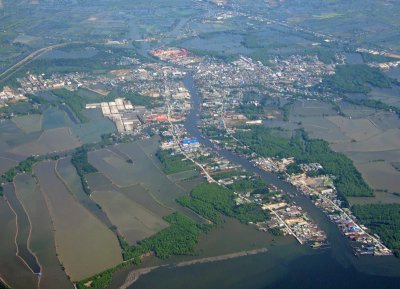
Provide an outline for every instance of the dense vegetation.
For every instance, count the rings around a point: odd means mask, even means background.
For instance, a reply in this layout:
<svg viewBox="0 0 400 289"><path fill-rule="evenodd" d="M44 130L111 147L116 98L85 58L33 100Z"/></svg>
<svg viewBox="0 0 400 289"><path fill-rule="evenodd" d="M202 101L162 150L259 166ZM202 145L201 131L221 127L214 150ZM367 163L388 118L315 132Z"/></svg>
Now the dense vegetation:
<svg viewBox="0 0 400 289"><path fill-rule="evenodd" d="M287 122L288 121L289 121L290 112L292 108L292 106L294 102L293 100L289 102L282 106L281 109L283 113L283 120Z"/></svg>
<svg viewBox="0 0 400 289"><path fill-rule="evenodd" d="M165 259L173 255L190 255L194 253L194 248L201 233L208 230L208 226L201 225L190 219L181 213L176 212L164 218L170 225L169 227L162 230L156 234L140 242L136 245L130 246L122 239L120 239L121 245L123 249L123 254L124 260L131 260L136 264L140 263L140 259L142 255L152 252L160 259Z"/></svg>
<svg viewBox="0 0 400 289"><path fill-rule="evenodd" d="M400 204L369 204L367 205L356 205L351 208L353 212L367 227L380 236L382 240L389 248L393 250L394 254L398 257L400 257Z"/></svg>
<svg viewBox="0 0 400 289"><path fill-rule="evenodd" d="M228 188L236 192L241 192L252 191L265 188L268 185L265 181L258 177L253 177L255 178L249 178L237 180L232 184L227 186L229 187Z"/></svg>
<svg viewBox="0 0 400 289"><path fill-rule="evenodd" d="M43 159L43 158L31 156L26 159L22 161L16 166L12 168L7 171L0 177L0 181L1 183L8 182L12 182L14 178L18 173L31 172L32 170L33 165L37 162Z"/></svg>
<svg viewBox="0 0 400 289"><path fill-rule="evenodd" d="M3 189L2 184L6 183L7 182L12 182L13 180L18 174L23 173L31 173L33 167L36 163L46 159L51 159L56 160L60 157L59 156L58 154L47 154L49 155L39 156L31 156L17 164L16 166L10 169L4 173L0 177L0 196L3 196Z"/></svg>
<svg viewBox="0 0 400 289"><path fill-rule="evenodd" d="M180 154L171 154L174 152L171 150L163 150L159 149L156 154L157 158L159 159L162 164L163 168L163 171L167 174L172 174L193 169L193 165L191 161L184 159L184 156Z"/></svg>
<svg viewBox="0 0 400 289"><path fill-rule="evenodd" d="M205 183L194 188L188 196L184 196L178 199L178 203L193 210L215 224L218 225L224 223L221 214L231 217L234 217L245 223L262 221L268 218L268 213L262 210L260 206L251 204L237 205L234 200L235 196L232 191L217 184L213 183Z"/></svg>
<svg viewBox="0 0 400 289"><path fill-rule="evenodd" d="M113 268L100 273L77 283L77 289L83 289L87 288L94 289L99 289L104 288L110 284L112 280L112 274L123 266L130 264L140 264L143 255L153 252L158 258L165 259L173 255L190 255L194 253L195 246L201 233L208 230L208 226L199 224L180 213L176 212L165 217L165 219L170 225L169 227L164 229L153 236L146 239L133 246L129 246L124 239L120 237L120 242L123 252L124 263ZM90 285L86 287L85 283Z"/></svg>
<svg viewBox="0 0 400 289"><path fill-rule="evenodd" d="M93 276L82 281L76 283L76 285L77 289L88 289L86 288L95 289L101 289L106 287L111 284L112 278L113 273L115 272L122 267L124 266L120 265L113 268L99 273ZM87 284L88 286L84 285Z"/></svg>
<svg viewBox="0 0 400 289"><path fill-rule="evenodd" d="M65 89L58 89L52 91L60 100L61 101L70 107L74 114L79 120L80 122L85 123L89 121L88 117L83 113L84 110L87 103L87 100L84 98L75 93Z"/></svg>
<svg viewBox="0 0 400 289"><path fill-rule="evenodd" d="M73 154L72 155L71 162L74 166L81 180L82 187L86 194L90 195L91 191L87 183L85 176L87 174L97 172L97 169L90 164L88 160L88 151L87 147L83 146L78 148L77 148Z"/></svg>
<svg viewBox="0 0 400 289"><path fill-rule="evenodd" d="M269 129L264 127L257 127L250 130L236 132L236 137L248 146L254 151L260 155L266 157L277 157L281 158L294 157L298 163L306 163L319 162L324 168L324 173L336 176L334 182L337 190L340 196L344 199L345 196L372 196L373 193L370 187L366 184L361 175L357 170L351 160L343 154L332 151L326 141L318 139L310 139L304 131L299 131L293 136L290 139L278 136Z"/></svg>
<svg viewBox="0 0 400 289"><path fill-rule="evenodd" d="M373 67L363 64L357 64L353 65L341 65L336 67L335 74L327 77L325 84L331 89L336 92L355 93L367 93L372 89L367 85L370 85L381 88L387 88L391 87L395 80L388 77L384 74L377 68Z"/></svg>

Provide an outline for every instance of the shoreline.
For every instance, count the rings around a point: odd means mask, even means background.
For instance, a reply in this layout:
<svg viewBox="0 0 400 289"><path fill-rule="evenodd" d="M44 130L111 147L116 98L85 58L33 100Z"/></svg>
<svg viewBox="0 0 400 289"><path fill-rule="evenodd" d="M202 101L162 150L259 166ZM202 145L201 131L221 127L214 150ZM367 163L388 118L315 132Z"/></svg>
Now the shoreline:
<svg viewBox="0 0 400 289"><path fill-rule="evenodd" d="M134 270L128 273L127 278L126 276L124 283L118 289L126 289L138 280L141 276L149 273L156 269L163 267L167 267L171 268L191 266L191 265L207 263L222 261L241 257L259 254L268 252L268 248L262 248L260 249L248 250L227 254L197 259L170 264L163 265L150 267Z"/></svg>

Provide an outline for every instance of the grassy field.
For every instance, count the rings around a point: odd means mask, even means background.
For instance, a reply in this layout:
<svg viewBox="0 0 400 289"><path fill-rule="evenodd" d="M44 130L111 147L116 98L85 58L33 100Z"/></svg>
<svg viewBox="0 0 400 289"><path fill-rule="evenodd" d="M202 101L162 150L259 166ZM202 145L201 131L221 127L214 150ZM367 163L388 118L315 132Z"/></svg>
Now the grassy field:
<svg viewBox="0 0 400 289"><path fill-rule="evenodd" d="M65 268L67 273L74 281L83 279L116 265L122 261L118 240L114 234L78 202L73 197L67 190L61 180L57 178L55 171L55 162L45 161L35 166L34 171L39 180L40 188L46 200L55 230L55 236L57 251L60 260Z"/></svg>
<svg viewBox="0 0 400 289"><path fill-rule="evenodd" d="M119 232L126 238L127 242L131 245L154 234L162 229L167 227L169 225L162 218L143 206L135 202L118 191L97 191L99 192L94 192L92 197L102 208L106 213L114 225L117 227Z"/></svg>
<svg viewBox="0 0 400 289"><path fill-rule="evenodd" d="M51 220L45 201L40 191L31 175L26 174L24 175L20 175L15 179L16 193L18 198L24 207L29 217L31 225L31 234L29 246L32 251L38 258L43 274L40 284L40 289L52 289L55 283L59 289L72 289L73 287L67 276L63 270L57 256L53 231Z"/></svg>
<svg viewBox="0 0 400 289"><path fill-rule="evenodd" d="M41 121L42 116L37 114L33 114L35 115L31 115L17 116L12 118L12 121L21 129L26 133L29 133L39 131L42 129Z"/></svg>

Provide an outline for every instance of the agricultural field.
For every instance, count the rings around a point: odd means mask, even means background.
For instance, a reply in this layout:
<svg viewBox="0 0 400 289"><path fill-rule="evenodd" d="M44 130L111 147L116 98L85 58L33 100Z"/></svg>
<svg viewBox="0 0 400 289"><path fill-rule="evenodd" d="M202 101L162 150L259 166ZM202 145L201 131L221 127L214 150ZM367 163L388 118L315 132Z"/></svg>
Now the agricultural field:
<svg viewBox="0 0 400 289"><path fill-rule="evenodd" d="M87 175L86 176L87 181L92 191L107 191L118 190L118 187L112 183L110 179L105 176L104 174L97 172L95 173L91 173Z"/></svg>
<svg viewBox="0 0 400 289"><path fill-rule="evenodd" d="M293 124L297 123L299 127L303 128L314 138L321 138L329 142L332 149L336 151L345 153L354 163L368 183L375 191L376 198L350 198L350 203L363 203L380 202L385 203L396 202L400 202L400 198L392 193L399 193L400 181L400 171L395 168L392 163L400 162L400 120L398 116L393 113L381 111L360 106L356 106L345 103L340 103L340 109L347 116L341 116L327 108L328 104L321 104L316 101L308 101L304 100L294 104L291 109L289 122L281 126L290 130L294 129Z"/></svg>
<svg viewBox="0 0 400 289"><path fill-rule="evenodd" d="M15 242L16 226L16 219L15 215L10 208L4 198L0 198L0 225L2 229L2 233L0 235L0 245L2 249L0 252L0 268L2 273L0 277L4 279L9 285L15 288L37 288L37 279L34 275L21 259L16 256L16 250L17 250Z"/></svg>
<svg viewBox="0 0 400 289"><path fill-rule="evenodd" d="M371 92L369 93L369 97L376 100L382 101L382 102L395 107L400 108L400 96L399 98L400 92L400 86L395 86L391 88L373 88Z"/></svg>
<svg viewBox="0 0 400 289"><path fill-rule="evenodd" d="M42 276L40 282L40 289L52 289L55 283L61 289L72 289L73 287L66 274L62 269L60 262L57 257L56 247L51 220L45 201L35 180L30 174L24 174L16 177L14 182L17 196L27 213L30 221L31 229L31 233L29 243L29 247L33 253L37 256L41 268Z"/></svg>
<svg viewBox="0 0 400 289"><path fill-rule="evenodd" d="M154 198L151 192L143 187L143 186L139 184L133 186L124 188L120 190L122 194L132 201L140 205L159 217L164 217L174 212L172 209L163 205Z"/></svg>
<svg viewBox="0 0 400 289"><path fill-rule="evenodd" d="M34 173L38 177L40 188L46 201L55 230L55 239L58 256L66 271L73 281L81 280L94 274L119 264L122 260L119 244L117 239L113 232L103 224L77 201L69 192L62 182L57 176L55 172L55 161L45 161L38 164L34 167Z"/></svg>
<svg viewBox="0 0 400 289"><path fill-rule="evenodd" d="M151 193L152 197L160 203L167 207L176 207L175 199L184 194L185 190L178 186L163 173L154 155L152 156L144 151L144 146L148 150L150 148L142 145L141 141L127 144L120 144L112 148L89 152L89 162L98 169L100 173L110 180L113 185L119 188L124 188L139 184ZM97 173L88 175L88 182L95 190L105 188L111 186ZM131 159L132 163L126 161Z"/></svg>
<svg viewBox="0 0 400 289"><path fill-rule="evenodd" d="M138 203L130 199L120 192L118 191L97 191L92 194L92 198L100 205L112 222L117 228L120 234L124 236L128 243L132 245L139 241L151 236L162 229L167 227L169 225L162 218Z"/></svg>
<svg viewBox="0 0 400 289"><path fill-rule="evenodd" d="M56 108L50 108L43 112L42 119L42 127L44 130L71 126L73 123L65 112Z"/></svg>
<svg viewBox="0 0 400 289"><path fill-rule="evenodd" d="M11 152L25 156L36 154L42 155L54 152L70 150L80 146L81 144L78 139L74 136L69 128L59 128L55 129L45 130L39 137L39 138L31 142L23 144L14 148Z"/></svg>
<svg viewBox="0 0 400 289"><path fill-rule="evenodd" d="M57 160L55 169L58 176L68 190L80 204L82 204L85 208L102 222L109 228L113 226L113 225L106 215L99 207L84 191L82 187L80 179L77 173L75 167L72 165L70 157Z"/></svg>
<svg viewBox="0 0 400 289"><path fill-rule="evenodd" d="M90 120L88 123L74 124L70 126L72 133L78 138L80 142L84 143L88 143L97 142L101 140L101 135L103 134L112 133L116 131L115 125L112 121L107 118L104 118L99 110L92 109L94 110L90 110L83 112Z"/></svg>
<svg viewBox="0 0 400 289"><path fill-rule="evenodd" d="M17 161L8 158L0 157L0 174L2 174L11 168L17 165Z"/></svg>
<svg viewBox="0 0 400 289"><path fill-rule="evenodd" d="M26 133L41 131L42 127L41 122L42 124L42 119L41 121L42 116L37 114L36 114L31 115L17 116L11 119L16 124L16 126L22 130Z"/></svg>
<svg viewBox="0 0 400 289"><path fill-rule="evenodd" d="M138 182L132 176L138 168L137 168L136 164L131 164L121 157L109 149L103 149L101 150L93 151L88 153L89 162L112 181L112 183L119 187L125 187L136 184Z"/></svg>

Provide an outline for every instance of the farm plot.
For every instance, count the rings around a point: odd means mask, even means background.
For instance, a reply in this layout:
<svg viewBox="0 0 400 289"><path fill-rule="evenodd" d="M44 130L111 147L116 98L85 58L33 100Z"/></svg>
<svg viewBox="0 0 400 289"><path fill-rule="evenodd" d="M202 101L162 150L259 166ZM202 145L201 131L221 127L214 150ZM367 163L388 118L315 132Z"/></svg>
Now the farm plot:
<svg viewBox="0 0 400 289"><path fill-rule="evenodd" d="M106 213L112 222L117 228L120 234L121 234L125 237L129 244L134 244L138 241L148 237L154 234L162 229L167 227L169 225L162 218L146 208L132 200L119 191L97 191L99 192L94 192L92 197L101 207Z"/></svg>
<svg viewBox="0 0 400 289"><path fill-rule="evenodd" d="M81 280L94 274L119 264L122 260L120 249L117 238L110 229L103 224L80 204L74 198L68 191L62 182L57 176L55 172L55 161L46 161L38 164L34 167L34 173L38 177L40 188L45 198L54 225L56 246L60 260L64 266L67 273L73 281Z"/></svg>
<svg viewBox="0 0 400 289"><path fill-rule="evenodd" d="M55 283L59 289L71 289L74 287L63 270L57 256L52 223L45 201L40 191L31 175L26 174L17 176L14 182L15 184L17 196L27 213L31 224L31 233L29 241L29 246L31 250L38 258L41 268L42 276L40 282L40 289L52 289Z"/></svg>

